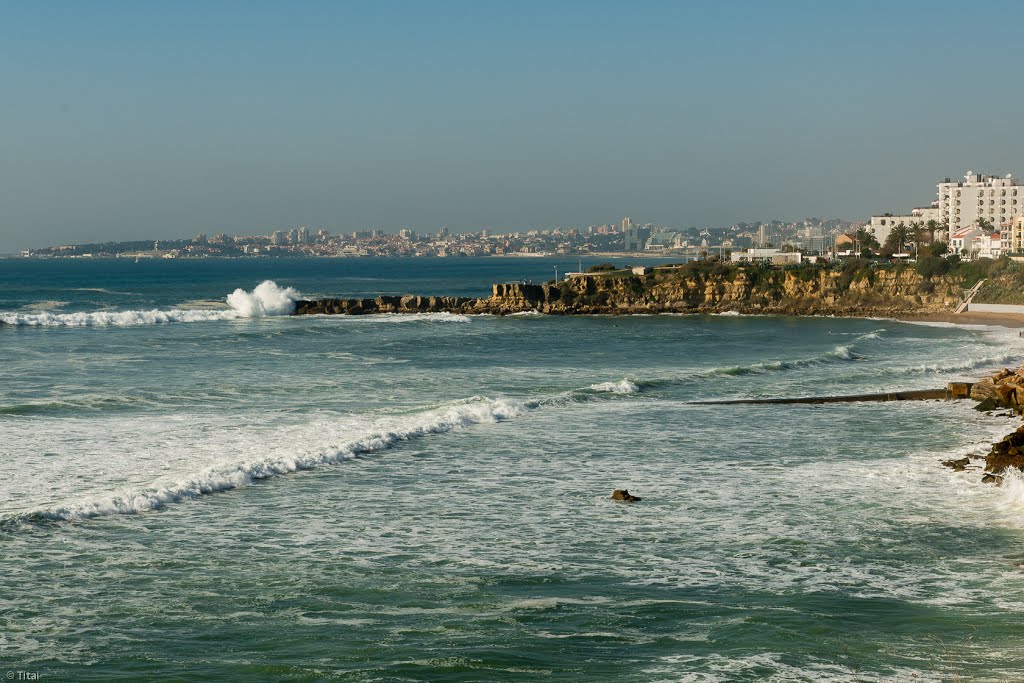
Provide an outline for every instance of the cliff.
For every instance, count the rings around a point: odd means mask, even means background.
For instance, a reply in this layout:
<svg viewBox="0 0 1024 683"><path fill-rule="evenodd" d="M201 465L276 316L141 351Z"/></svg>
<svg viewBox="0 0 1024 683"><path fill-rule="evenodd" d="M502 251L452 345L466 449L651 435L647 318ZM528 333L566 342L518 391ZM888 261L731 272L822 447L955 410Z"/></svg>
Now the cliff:
<svg viewBox="0 0 1024 683"><path fill-rule="evenodd" d="M384 296L371 299L334 299L297 302L295 314L346 314L434 312L507 314L532 311L558 315L580 314L691 313L734 311L744 313L830 315L922 315L951 312L960 298L961 278L949 275L926 277L909 268L875 269L869 268L834 270L817 266L790 270L738 266L712 262L657 268L640 276L629 271L578 275L559 283L539 284L513 283L493 285L490 298L406 296Z"/></svg>

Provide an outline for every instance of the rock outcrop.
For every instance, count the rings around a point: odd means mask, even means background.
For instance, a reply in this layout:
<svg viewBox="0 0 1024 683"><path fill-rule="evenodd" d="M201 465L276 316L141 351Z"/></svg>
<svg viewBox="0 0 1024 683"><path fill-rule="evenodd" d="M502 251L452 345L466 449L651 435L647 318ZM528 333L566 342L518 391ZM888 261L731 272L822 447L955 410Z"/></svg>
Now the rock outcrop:
<svg viewBox="0 0 1024 683"><path fill-rule="evenodd" d="M351 315L393 313L423 313L450 312L454 313L471 312L473 305L480 300L464 297L438 296L422 296L407 295L403 296L381 296L370 299L341 299L297 300L294 315L330 314Z"/></svg>
<svg viewBox="0 0 1024 683"><path fill-rule="evenodd" d="M641 498L631 494L625 489L617 489L612 492L611 499L616 501L633 502L638 502L642 500Z"/></svg>
<svg viewBox="0 0 1024 683"><path fill-rule="evenodd" d="M349 314L438 312L502 315L534 311L553 315L657 313L673 312L706 313L731 311L744 313L824 315L919 315L951 312L960 298L960 279L953 277L926 278L909 268L880 269L864 268L854 273L817 266L791 270L703 262L659 267L641 275L628 271L602 272L576 275L564 281L544 284L511 283L493 284L491 297L479 298L432 296L384 296L371 299L333 299L297 302L295 314Z"/></svg>
<svg viewBox="0 0 1024 683"><path fill-rule="evenodd" d="M1015 370L1003 368L971 385L970 397L979 402L977 408L985 410L1008 409L1019 415L1024 413L1024 366ZM1002 473L1009 468L1016 468L1024 472L1024 424L1015 431L994 444L985 458L985 474L982 480L985 483L1001 484L1003 480ZM963 469L956 466L962 461L948 461L942 464L953 467L957 471Z"/></svg>

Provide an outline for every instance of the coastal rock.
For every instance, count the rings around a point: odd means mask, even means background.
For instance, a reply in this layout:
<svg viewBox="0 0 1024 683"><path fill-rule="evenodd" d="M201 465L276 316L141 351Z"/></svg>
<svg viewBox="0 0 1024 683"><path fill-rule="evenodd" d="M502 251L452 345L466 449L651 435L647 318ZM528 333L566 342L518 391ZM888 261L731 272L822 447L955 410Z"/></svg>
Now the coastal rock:
<svg viewBox="0 0 1024 683"><path fill-rule="evenodd" d="M630 494L626 489L617 489L612 492L611 500L630 502L638 502L642 500L641 498Z"/></svg>
<svg viewBox="0 0 1024 683"><path fill-rule="evenodd" d="M707 261L654 267L650 272L637 273L630 269L577 274L565 280L541 284L518 282L493 284L490 297L473 298L411 295L378 297L370 299L331 299L296 302L295 314L350 314L442 312L505 315L523 312L538 312L554 315L591 314L711 313L724 312L801 315L899 316L949 312L956 303L962 279L950 275L925 278L911 268L874 269L865 267L852 273L845 268L791 269L740 267L725 261ZM974 391L978 400L988 397L983 386ZM1013 373L1007 370L1000 380ZM996 382L989 377L989 388Z"/></svg>
<svg viewBox="0 0 1024 683"><path fill-rule="evenodd" d="M960 459L953 459L941 462L943 465L952 469L955 471L964 471L970 464L970 457L965 457Z"/></svg>
<svg viewBox="0 0 1024 683"><path fill-rule="evenodd" d="M1001 407L992 397L986 397L977 404L974 409L981 412L988 412L996 410Z"/></svg>
<svg viewBox="0 0 1024 683"><path fill-rule="evenodd" d="M993 484L997 486L1001 485L1003 481L1003 477L998 475L990 474L985 474L982 478L982 483Z"/></svg>
<svg viewBox="0 0 1024 683"><path fill-rule="evenodd" d="M1011 467L1024 471L1024 425L994 444L990 452L986 457L985 471L998 474Z"/></svg>

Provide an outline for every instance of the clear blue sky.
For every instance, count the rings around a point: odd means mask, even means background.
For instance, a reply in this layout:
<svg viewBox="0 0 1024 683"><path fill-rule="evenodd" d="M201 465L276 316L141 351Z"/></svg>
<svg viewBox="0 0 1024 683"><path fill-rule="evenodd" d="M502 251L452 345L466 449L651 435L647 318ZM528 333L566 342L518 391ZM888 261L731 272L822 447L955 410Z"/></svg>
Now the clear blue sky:
<svg viewBox="0 0 1024 683"><path fill-rule="evenodd" d="M68 242L255 232L305 225L338 231L368 227L460 230L602 223L624 217L679 226L816 215L857 218L931 201L936 180L968 170L1024 173L1021 71L1024 15L1018 3L888 2L397 2L72 2L0 1L0 252Z"/></svg>

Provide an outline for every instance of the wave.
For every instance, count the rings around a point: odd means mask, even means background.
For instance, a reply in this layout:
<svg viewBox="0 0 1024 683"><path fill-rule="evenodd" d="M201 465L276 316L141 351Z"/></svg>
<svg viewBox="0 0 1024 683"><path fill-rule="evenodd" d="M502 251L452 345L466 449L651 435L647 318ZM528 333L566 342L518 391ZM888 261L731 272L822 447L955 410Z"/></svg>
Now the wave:
<svg viewBox="0 0 1024 683"><path fill-rule="evenodd" d="M337 446L307 454L274 456L240 463L227 463L209 468L187 479L156 483L142 490L120 492L108 497L92 498L0 519L0 528L14 528L24 523L36 523L76 521L116 514L132 514L155 510L204 495L244 487L260 480L352 460L364 455L388 450L404 442L432 435L443 434L482 424L493 424L515 419L542 408L594 401L603 393L608 399L640 392L640 387L630 379L598 383L584 389L576 389L551 395L527 398L473 396L409 414L387 415L373 419L360 434Z"/></svg>
<svg viewBox="0 0 1024 683"><path fill-rule="evenodd" d="M228 295L226 301L230 308L226 310L192 309L177 308L166 310L144 310L56 313L47 311L36 313L0 313L0 324L11 326L46 327L129 327L180 322L202 322L287 315L293 312L298 294L292 287L283 288L268 279L248 293L240 288Z"/></svg>
<svg viewBox="0 0 1024 683"><path fill-rule="evenodd" d="M347 321L377 322L390 323L429 322L454 323L467 323L471 322L470 316L446 312L430 312L428 313L386 313L352 316L342 316Z"/></svg>
<svg viewBox="0 0 1024 683"><path fill-rule="evenodd" d="M837 358L845 360L862 360L864 357L854 352L850 346L837 346L830 354Z"/></svg>
<svg viewBox="0 0 1024 683"><path fill-rule="evenodd" d="M641 390L638 384L628 379L623 379L616 382L605 382L592 385L588 388L595 392L600 392L627 395L637 393Z"/></svg>
<svg viewBox="0 0 1024 683"><path fill-rule="evenodd" d="M116 514L133 514L162 508L172 504L204 495L243 487L264 479L355 459L361 455L387 450L402 442L434 434L443 434L479 424L500 422L513 419L539 407L539 402L505 398L493 399L477 396L416 414L379 419L373 423L360 435L336 447L305 455L283 456L212 467L190 478L154 485L143 490L122 492L107 498L95 498L19 515L3 521L3 526L25 522L74 521Z"/></svg>
<svg viewBox="0 0 1024 683"><path fill-rule="evenodd" d="M768 361L739 366L729 366L712 368L695 372L691 377L704 377L720 375L735 376L741 376L761 374L799 369L823 365L840 361L859 361L865 359L862 355L855 353L850 346L837 346L831 351L815 357L801 359Z"/></svg>

